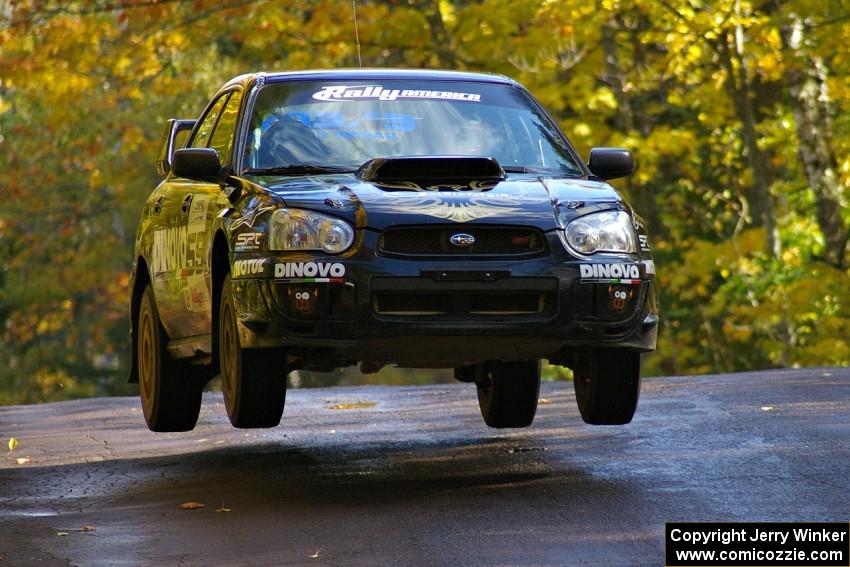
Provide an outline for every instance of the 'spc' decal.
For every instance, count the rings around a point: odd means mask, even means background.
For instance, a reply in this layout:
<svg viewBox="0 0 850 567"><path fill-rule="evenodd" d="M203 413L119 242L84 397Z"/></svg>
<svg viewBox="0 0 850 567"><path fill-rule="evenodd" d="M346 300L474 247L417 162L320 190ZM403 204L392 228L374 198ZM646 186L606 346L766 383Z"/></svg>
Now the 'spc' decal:
<svg viewBox="0 0 850 567"><path fill-rule="evenodd" d="M264 233L254 232L249 232L245 233L242 233L237 236L235 242L234 250L238 252L241 251L247 251L258 250L263 246Z"/></svg>

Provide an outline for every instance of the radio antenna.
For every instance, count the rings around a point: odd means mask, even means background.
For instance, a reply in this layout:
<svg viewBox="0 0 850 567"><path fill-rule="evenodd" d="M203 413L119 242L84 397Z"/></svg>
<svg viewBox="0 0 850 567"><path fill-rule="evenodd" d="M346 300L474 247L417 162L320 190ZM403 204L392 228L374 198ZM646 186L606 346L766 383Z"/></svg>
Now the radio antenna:
<svg viewBox="0 0 850 567"><path fill-rule="evenodd" d="M356 0L352 0L352 4L354 24L354 29L355 33L357 54L358 64L360 68L362 68L362 64L360 43L359 36L357 19Z"/></svg>

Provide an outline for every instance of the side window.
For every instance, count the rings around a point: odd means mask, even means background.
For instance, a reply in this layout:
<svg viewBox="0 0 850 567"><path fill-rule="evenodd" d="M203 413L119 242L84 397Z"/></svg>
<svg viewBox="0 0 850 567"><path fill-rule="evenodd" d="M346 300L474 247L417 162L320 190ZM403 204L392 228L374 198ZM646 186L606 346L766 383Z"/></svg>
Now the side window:
<svg viewBox="0 0 850 567"><path fill-rule="evenodd" d="M242 91L234 91L227 102L221 114L217 124L209 140L208 146L217 150L222 164L227 164L229 160L232 147L234 132L242 96Z"/></svg>
<svg viewBox="0 0 850 567"><path fill-rule="evenodd" d="M207 147L210 135L216 123L219 114L229 95L225 94L216 101L204 118L193 139L189 147L196 148L200 148Z"/></svg>

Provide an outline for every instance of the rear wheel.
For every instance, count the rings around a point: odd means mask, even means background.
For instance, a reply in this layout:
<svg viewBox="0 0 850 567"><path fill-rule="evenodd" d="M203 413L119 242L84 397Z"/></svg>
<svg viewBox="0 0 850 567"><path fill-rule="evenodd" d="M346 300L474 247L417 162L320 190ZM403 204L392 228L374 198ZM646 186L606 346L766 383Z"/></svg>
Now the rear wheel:
<svg viewBox="0 0 850 567"><path fill-rule="evenodd" d="M159 317L152 288L148 283L142 294L139 310L136 333L136 349L138 360L140 395L144 416L150 430L160 432L188 431L195 428L202 402L202 392L206 376L206 368L192 366L171 357L167 350L167 336Z"/></svg>
<svg viewBox="0 0 850 567"><path fill-rule="evenodd" d="M219 352L222 384L226 409L232 425L239 428L267 428L277 426L281 419L285 403L286 381L284 370L286 359L280 352L272 349L245 349L240 346L230 275L227 275L223 284L219 314Z"/></svg>
<svg viewBox="0 0 850 567"><path fill-rule="evenodd" d="M520 361L516 362L491 362L483 364L478 375L477 386L479 406L485 422L488 426L496 428L516 428L530 426L537 410L541 371L540 361Z"/></svg>
<svg viewBox="0 0 850 567"><path fill-rule="evenodd" d="M575 395L582 418L586 423L596 425L618 425L630 423L638 403L640 388L640 354L636 352L612 349L606 350L599 349L585 352L578 356L573 368Z"/></svg>

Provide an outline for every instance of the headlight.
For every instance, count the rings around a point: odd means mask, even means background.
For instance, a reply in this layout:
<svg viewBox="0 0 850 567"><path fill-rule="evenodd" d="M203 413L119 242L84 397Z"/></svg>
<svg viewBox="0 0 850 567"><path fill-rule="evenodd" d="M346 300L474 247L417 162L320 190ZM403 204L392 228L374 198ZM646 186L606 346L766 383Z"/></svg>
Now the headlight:
<svg viewBox="0 0 850 567"><path fill-rule="evenodd" d="M635 233L631 218L628 214L622 211L606 211L587 215L574 220L568 225L565 231L566 241L570 248L582 255L589 255L599 252L632 253L637 251Z"/></svg>
<svg viewBox="0 0 850 567"><path fill-rule="evenodd" d="M271 217L269 246L271 250L283 251L321 250L330 254L338 254L348 249L354 242L354 228L347 222L337 218L306 210L282 208L275 211Z"/></svg>

